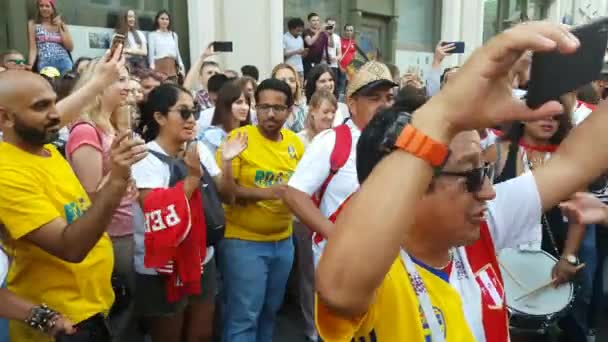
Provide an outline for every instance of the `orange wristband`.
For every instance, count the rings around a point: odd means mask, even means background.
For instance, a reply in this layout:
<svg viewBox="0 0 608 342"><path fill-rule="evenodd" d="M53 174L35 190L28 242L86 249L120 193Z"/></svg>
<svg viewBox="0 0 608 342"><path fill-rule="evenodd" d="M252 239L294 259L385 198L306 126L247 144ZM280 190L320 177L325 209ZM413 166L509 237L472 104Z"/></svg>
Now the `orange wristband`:
<svg viewBox="0 0 608 342"><path fill-rule="evenodd" d="M407 124L402 130L395 144L396 147L430 163L434 167L441 167L446 161L449 155L449 148L444 144L437 142L410 124Z"/></svg>

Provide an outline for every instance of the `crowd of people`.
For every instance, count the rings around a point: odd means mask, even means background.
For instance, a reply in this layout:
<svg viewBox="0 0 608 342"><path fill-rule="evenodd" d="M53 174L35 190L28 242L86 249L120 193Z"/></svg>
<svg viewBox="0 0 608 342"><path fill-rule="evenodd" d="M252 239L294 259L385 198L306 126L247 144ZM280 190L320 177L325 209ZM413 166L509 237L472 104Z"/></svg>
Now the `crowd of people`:
<svg viewBox="0 0 608 342"><path fill-rule="evenodd" d="M535 21L503 32L475 52L462 67L442 65L454 45L438 43L431 69L424 75L373 59L353 70L357 49L353 25L345 24L340 37L337 20L310 13L307 26L301 18L289 19L284 39L284 62L274 67L269 78L262 81L255 65L244 65L239 71L222 69L210 44L187 70L167 10L155 16L155 31L147 34L138 29L136 12L125 11L115 32L126 36L125 44L99 58L71 59L73 41L52 0L38 0L36 17L29 22L29 59L14 49L0 55L0 279L0 317L10 320L9 341L272 341L279 311L286 297L295 299L303 324L301 336L310 341L553 341L592 341L603 312L604 227L608 222L606 169L608 165L605 104L608 83L600 78L532 111L520 99L529 80L530 51L574 52L580 43L565 27ZM539 314L534 292L573 287L567 306L544 316ZM530 261L528 269L510 269L504 250ZM532 273L540 273L551 282L535 290L524 282ZM533 258L545 254L552 262L550 269L534 269ZM516 282L526 293L515 300L507 283ZM537 311L514 310L519 299Z"/></svg>

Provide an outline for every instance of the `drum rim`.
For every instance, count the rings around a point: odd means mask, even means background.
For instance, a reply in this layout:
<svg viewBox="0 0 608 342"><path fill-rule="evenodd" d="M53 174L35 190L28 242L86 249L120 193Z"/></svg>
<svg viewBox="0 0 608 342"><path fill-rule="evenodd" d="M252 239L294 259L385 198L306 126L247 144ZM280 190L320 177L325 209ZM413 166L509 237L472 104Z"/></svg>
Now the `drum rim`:
<svg viewBox="0 0 608 342"><path fill-rule="evenodd" d="M523 328L515 326L511 326L511 320L514 315L518 317L539 321L546 322L551 324L563 317L573 308L576 297L575 289L575 285L573 281L568 282L559 286L569 286L569 303L561 309L552 313L542 314L530 314L510 306L507 296L506 287L505 290L505 304L510 315L509 318L509 327L522 330ZM549 253L543 250L531 252L534 253L541 253L557 263L559 260ZM519 253L526 253L514 248L505 248L498 253L497 257L500 261L500 254L506 250L512 250ZM503 283L505 282L505 278L503 275ZM499 264L499 270L501 267ZM502 269L501 274L502 276Z"/></svg>

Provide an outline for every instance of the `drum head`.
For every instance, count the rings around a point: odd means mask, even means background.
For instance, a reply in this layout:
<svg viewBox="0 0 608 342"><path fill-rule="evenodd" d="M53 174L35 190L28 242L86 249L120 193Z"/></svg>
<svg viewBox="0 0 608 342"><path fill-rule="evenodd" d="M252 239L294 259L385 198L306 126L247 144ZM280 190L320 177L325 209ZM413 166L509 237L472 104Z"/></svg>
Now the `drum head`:
<svg viewBox="0 0 608 342"><path fill-rule="evenodd" d="M551 271L557 260L546 252L542 251L534 252L520 251L516 249L504 249L499 254L500 267L503 278L507 305L513 312L531 316L545 316L549 319L568 307L573 298L574 287L570 282L555 289L552 285L519 300L516 299L545 284L551 280Z"/></svg>

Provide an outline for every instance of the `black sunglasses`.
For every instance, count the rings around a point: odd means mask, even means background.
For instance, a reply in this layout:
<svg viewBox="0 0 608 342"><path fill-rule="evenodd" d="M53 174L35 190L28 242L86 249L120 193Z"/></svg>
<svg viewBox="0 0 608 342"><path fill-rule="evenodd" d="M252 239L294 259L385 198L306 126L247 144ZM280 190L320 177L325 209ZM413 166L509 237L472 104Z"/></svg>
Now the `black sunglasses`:
<svg viewBox="0 0 608 342"><path fill-rule="evenodd" d="M480 192L484 184L485 180L491 176L492 170L492 164L486 164L482 167L476 168L466 172L456 172L442 171L438 172L437 176L442 176L463 177L466 179L465 183L467 191L471 193L476 193Z"/></svg>
<svg viewBox="0 0 608 342"><path fill-rule="evenodd" d="M192 115L196 121L200 118L200 112L201 110L199 106L196 106L191 109L186 108L176 109L175 112L178 112L181 116L184 121L188 120Z"/></svg>

